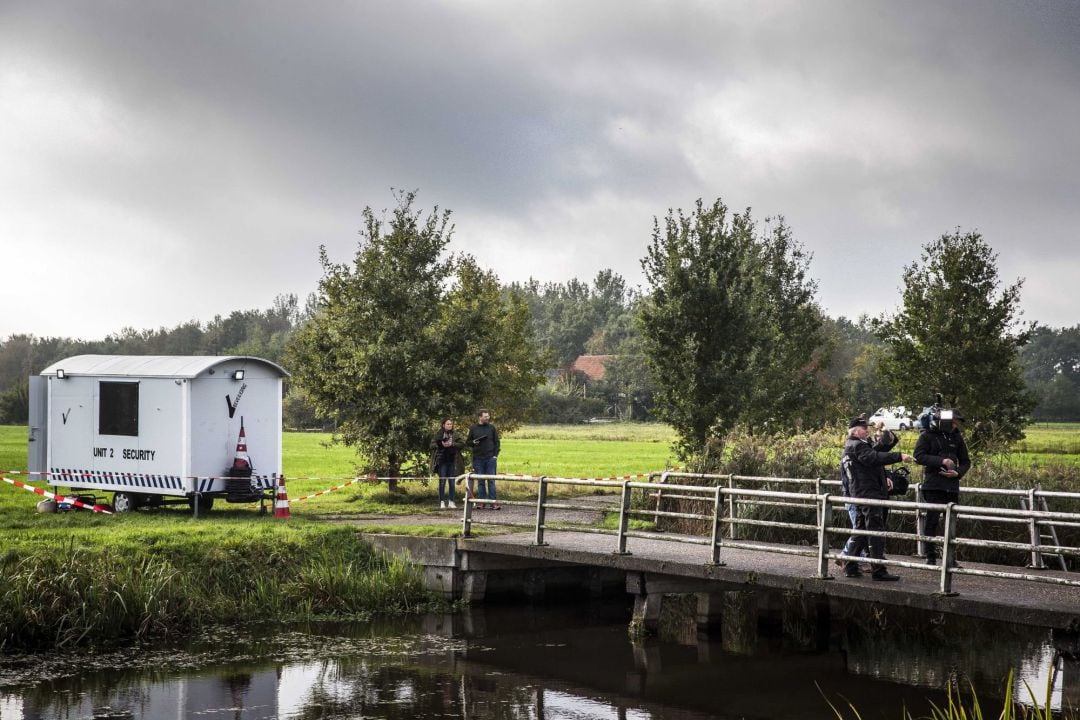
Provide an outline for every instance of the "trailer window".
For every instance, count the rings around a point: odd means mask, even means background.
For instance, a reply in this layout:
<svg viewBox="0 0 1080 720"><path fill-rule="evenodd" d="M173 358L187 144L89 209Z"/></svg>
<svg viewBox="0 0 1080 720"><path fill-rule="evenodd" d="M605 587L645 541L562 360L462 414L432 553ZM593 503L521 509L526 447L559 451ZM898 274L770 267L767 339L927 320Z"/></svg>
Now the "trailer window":
<svg viewBox="0 0 1080 720"><path fill-rule="evenodd" d="M138 436L138 426L139 384L128 382L99 382L99 423L98 434L105 435Z"/></svg>

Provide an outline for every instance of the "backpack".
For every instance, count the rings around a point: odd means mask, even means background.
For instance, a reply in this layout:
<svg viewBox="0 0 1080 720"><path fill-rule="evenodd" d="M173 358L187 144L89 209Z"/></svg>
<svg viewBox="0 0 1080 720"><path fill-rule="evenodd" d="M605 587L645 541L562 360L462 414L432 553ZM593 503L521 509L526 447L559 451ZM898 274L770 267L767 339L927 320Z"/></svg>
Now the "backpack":
<svg viewBox="0 0 1080 720"><path fill-rule="evenodd" d="M907 494L910 484L910 470L906 467L901 466L894 469L886 469L886 477L892 481L893 485L892 489L888 493L889 496L903 495Z"/></svg>

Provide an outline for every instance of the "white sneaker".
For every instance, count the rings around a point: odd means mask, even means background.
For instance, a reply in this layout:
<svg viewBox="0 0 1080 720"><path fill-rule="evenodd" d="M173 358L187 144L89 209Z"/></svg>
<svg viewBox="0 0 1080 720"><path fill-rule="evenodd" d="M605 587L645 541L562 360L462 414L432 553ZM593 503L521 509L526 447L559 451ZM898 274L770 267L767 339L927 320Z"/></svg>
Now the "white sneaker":
<svg viewBox="0 0 1080 720"><path fill-rule="evenodd" d="M447 505L445 501L441 501L440 504L440 509L446 509L447 507Z"/></svg>
<svg viewBox="0 0 1080 720"><path fill-rule="evenodd" d="M455 502L451 500L451 501L448 502L448 507L451 509L456 509L457 506L456 506Z"/></svg>

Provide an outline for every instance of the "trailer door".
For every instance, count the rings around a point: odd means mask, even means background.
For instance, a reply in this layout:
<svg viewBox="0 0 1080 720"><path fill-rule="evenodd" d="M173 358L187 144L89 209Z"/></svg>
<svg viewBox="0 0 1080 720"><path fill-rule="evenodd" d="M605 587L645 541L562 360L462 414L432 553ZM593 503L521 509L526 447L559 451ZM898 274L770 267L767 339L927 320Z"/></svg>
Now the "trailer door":
<svg viewBox="0 0 1080 720"><path fill-rule="evenodd" d="M29 426L28 449L28 468L30 472L44 473L47 469L47 445L48 423L47 390L47 382L45 377L37 375L29 377Z"/></svg>

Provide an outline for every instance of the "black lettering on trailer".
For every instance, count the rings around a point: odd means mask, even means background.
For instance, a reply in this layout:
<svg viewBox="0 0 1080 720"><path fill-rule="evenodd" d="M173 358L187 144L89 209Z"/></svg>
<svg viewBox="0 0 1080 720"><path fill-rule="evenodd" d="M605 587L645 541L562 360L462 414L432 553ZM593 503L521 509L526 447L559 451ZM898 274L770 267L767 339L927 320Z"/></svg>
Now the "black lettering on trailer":
<svg viewBox="0 0 1080 720"><path fill-rule="evenodd" d="M122 450L122 459L128 460L145 461L153 461L156 454L156 450L141 450L129 448Z"/></svg>

